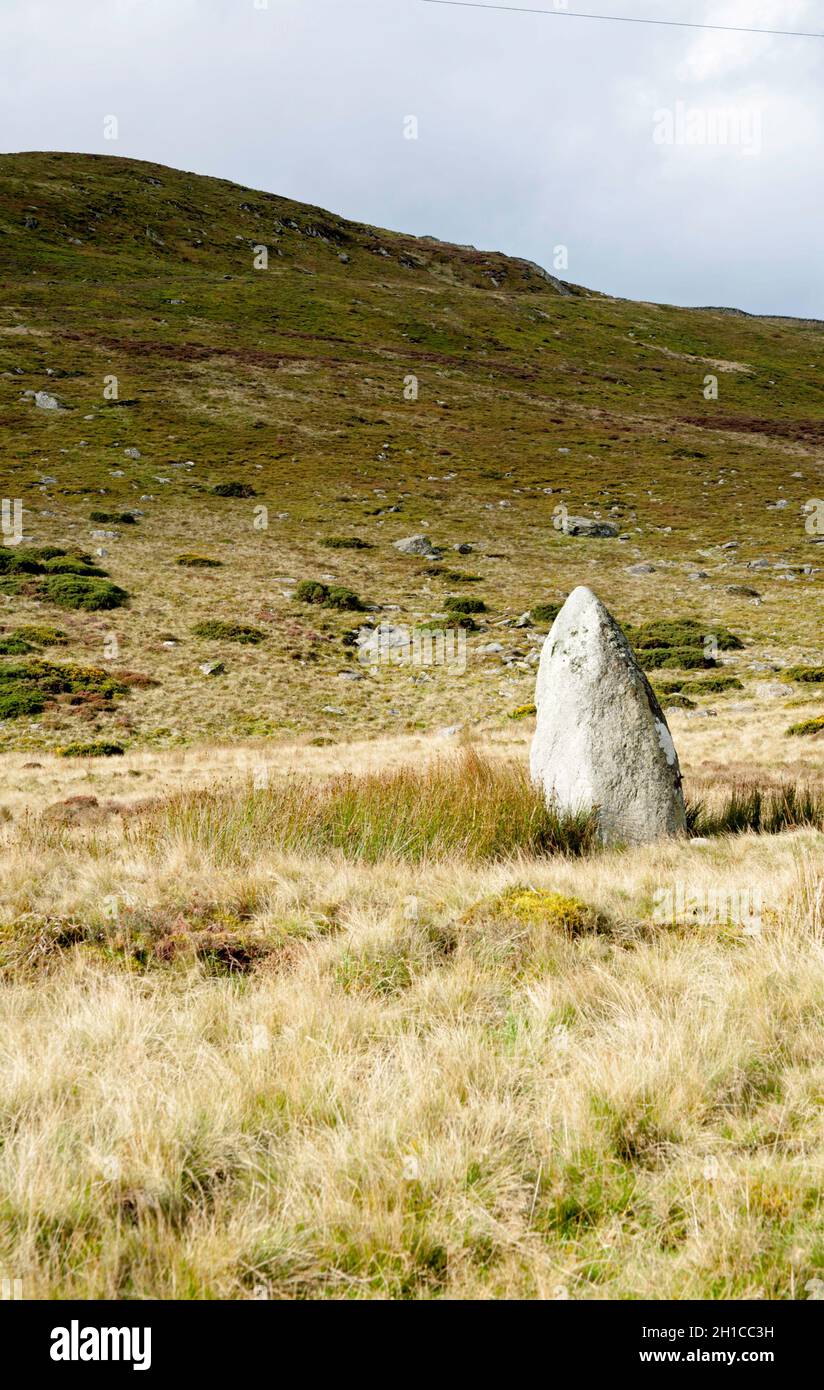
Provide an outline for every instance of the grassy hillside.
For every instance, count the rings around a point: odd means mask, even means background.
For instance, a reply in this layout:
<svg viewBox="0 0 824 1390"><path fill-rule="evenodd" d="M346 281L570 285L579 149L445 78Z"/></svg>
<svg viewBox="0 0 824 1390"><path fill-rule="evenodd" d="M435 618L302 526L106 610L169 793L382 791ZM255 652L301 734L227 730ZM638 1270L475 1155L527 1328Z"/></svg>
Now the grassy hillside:
<svg viewBox="0 0 824 1390"><path fill-rule="evenodd" d="M502 256L381 231L239 186L123 159L35 154L0 157L0 495L23 504L21 543L0 546L0 1037L0 1268L34 1298L818 1298L821 1280L824 760L821 547L806 510L823 492L822 324L614 301ZM667 711L686 777L691 836L656 846L598 849L588 817L556 817L526 777L536 658L558 603L579 582L591 584L621 620ZM358 627L378 622L466 625L466 666L362 665L352 644ZM572 536L556 526L557 508L614 526L613 537ZM398 553L396 539L429 534L441 559ZM443 725L471 746L444 761Z"/></svg>
<svg viewBox="0 0 824 1390"><path fill-rule="evenodd" d="M168 745L197 738L306 735L314 739L432 729L459 721L492 731L532 699L535 656L547 620L510 631L505 622L587 581L627 624L690 615L710 634L726 626L743 637L744 650L725 657L746 686L760 669L820 661L821 575L803 572L822 555L805 529L803 506L824 492L824 393L821 377L822 325L619 301L557 281L523 261L362 226L276 196L142 162L85 155L23 154L0 156L0 416L3 495L23 500L25 544L78 551L130 598L122 607L88 610L65 607L66 586L40 572L0 574L6 658L96 669L125 687L117 692L90 678L0 722L0 745L62 747L80 742ZM343 640L363 615L299 602L294 589L305 579L352 589L373 617L424 624L455 594L482 600L467 671L388 669L366 673ZM553 526L557 506L614 523L625 540L567 537ZM445 550L440 565L397 553L391 542L422 531ZM260 640L241 643L198 627L209 620L255 628ZM39 409L25 392L51 392L66 410ZM805 707L784 722L822 713L809 685ZM59 630L57 641L23 635L35 625ZM703 398L707 373L718 378L718 400ZM186 554L221 563L210 567L177 563ZM252 265L259 245L268 247L268 270ZM213 660L226 667L220 676L200 671ZM503 652L472 654L497 639ZM103 394L116 375L118 400ZM640 560L655 572L628 574ZM361 540L357 550L326 543Z"/></svg>

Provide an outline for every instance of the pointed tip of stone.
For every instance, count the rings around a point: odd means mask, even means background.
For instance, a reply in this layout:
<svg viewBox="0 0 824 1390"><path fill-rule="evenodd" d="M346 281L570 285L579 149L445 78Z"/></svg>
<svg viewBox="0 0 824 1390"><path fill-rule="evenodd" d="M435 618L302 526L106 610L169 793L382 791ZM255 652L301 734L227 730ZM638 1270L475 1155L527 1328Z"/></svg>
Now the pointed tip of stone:
<svg viewBox="0 0 824 1390"><path fill-rule="evenodd" d="M563 606L561 612L568 608L578 610L588 607L603 609L605 606L595 593L588 586L580 585L571 591Z"/></svg>

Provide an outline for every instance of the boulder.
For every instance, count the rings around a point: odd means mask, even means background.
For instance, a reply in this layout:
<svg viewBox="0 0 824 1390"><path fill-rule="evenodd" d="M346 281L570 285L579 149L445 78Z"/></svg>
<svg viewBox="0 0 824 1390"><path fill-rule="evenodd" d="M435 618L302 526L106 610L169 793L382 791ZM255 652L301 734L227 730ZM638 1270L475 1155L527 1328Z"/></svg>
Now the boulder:
<svg viewBox="0 0 824 1390"><path fill-rule="evenodd" d="M418 535L394 541L394 547L404 554L433 559L442 559L442 552L433 545L429 537L425 535Z"/></svg>
<svg viewBox="0 0 824 1390"><path fill-rule="evenodd" d="M618 528L610 523L589 518L573 516L566 516L561 529L565 535L595 538L614 538L618 536Z"/></svg>
<svg viewBox="0 0 824 1390"><path fill-rule="evenodd" d="M574 589L559 613L544 644L536 682L537 725L530 756L531 778L542 787L548 804L566 812L596 810L600 837L604 843L643 843L686 833L686 818L678 759L665 716L621 629L595 594L584 586Z"/></svg>

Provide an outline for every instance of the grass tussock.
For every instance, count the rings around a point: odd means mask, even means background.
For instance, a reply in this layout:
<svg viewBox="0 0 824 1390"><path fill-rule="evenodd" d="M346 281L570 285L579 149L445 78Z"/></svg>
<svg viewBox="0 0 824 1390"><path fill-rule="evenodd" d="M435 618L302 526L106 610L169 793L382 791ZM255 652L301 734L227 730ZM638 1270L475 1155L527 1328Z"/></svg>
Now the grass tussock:
<svg viewBox="0 0 824 1390"><path fill-rule="evenodd" d="M788 783L779 787L763 789L755 785L734 786L721 797L710 801L697 799L687 802L689 832L697 836L716 836L749 833L772 835L799 828L824 829L824 791L819 787L804 787Z"/></svg>
<svg viewBox="0 0 824 1390"><path fill-rule="evenodd" d="M187 845L209 846L218 857L229 862L250 862L263 850L274 848L311 854L339 854L356 862L395 859L407 862L460 858L473 863L500 860L519 855L581 854L594 846L594 818L586 815L562 816L549 809L522 765L491 764L471 750L423 769L406 768L364 776L340 775L320 784L307 778L292 778L272 788L229 794L211 791L174 798L160 814L156 833L174 836Z"/></svg>
<svg viewBox="0 0 824 1390"><path fill-rule="evenodd" d="M16 976L0 994L3 1037L0 1249L31 1298L661 1299L806 1299L822 1277L820 1107L824 997L824 888L817 860L800 858L781 912L759 940L731 942L720 932L665 932L627 942L590 927L591 910L569 885L580 867L535 869L534 883L501 868L445 870L422 883L418 873L281 861L278 890L272 897L272 860L243 897L217 870L215 899L180 908L129 911L107 925L98 908L94 954L76 950L89 913L80 906L29 945L53 953L51 970ZM311 924L308 911L327 896L340 905L324 926ZM143 950L166 966L148 974L138 968ZM48 854L37 868L52 874L57 860ZM401 906L417 890L413 914Z"/></svg>

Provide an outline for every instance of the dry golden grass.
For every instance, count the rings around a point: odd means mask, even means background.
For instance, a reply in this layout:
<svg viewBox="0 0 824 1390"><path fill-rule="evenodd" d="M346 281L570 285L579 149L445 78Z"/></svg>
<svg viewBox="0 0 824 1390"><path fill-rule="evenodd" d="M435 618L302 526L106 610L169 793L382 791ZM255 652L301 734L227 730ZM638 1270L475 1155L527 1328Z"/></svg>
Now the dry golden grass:
<svg viewBox="0 0 824 1390"><path fill-rule="evenodd" d="M0 994L0 1268L32 1297L665 1298L803 1298L824 1265L820 1195L824 1166L824 835L813 830L681 842L584 858L522 856L474 865L455 855L423 864L287 851L258 837L252 862L236 863L206 837L158 832L157 813L65 827L22 812L3 828L1 943L8 966ZM761 890L762 934L749 937L734 923L654 922L654 895L679 883L694 891ZM202 785L220 771L241 801L261 751L141 756L148 786ZM306 750L306 768L326 773L366 764L366 750ZM581 904L580 929L542 908L544 891ZM399 767L403 747L373 745L371 769ZM417 768L429 743L407 750Z"/></svg>

